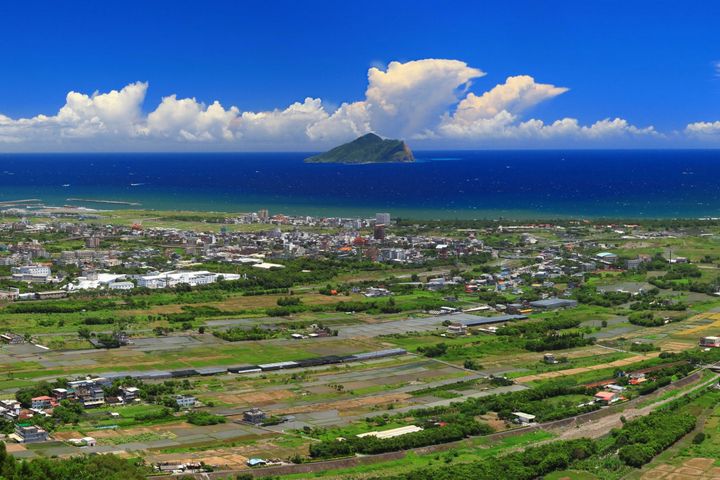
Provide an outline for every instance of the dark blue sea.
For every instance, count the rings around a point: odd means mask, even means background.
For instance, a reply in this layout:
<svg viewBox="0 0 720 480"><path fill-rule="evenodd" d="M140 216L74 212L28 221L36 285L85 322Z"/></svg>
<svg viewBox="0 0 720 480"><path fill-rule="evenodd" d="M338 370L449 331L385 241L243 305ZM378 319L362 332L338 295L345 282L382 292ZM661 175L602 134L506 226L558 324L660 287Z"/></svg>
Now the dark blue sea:
<svg viewBox="0 0 720 480"><path fill-rule="evenodd" d="M242 212L267 208L273 213L337 216L366 216L381 210L405 218L506 218L596 217L624 218L720 217L720 151L710 150L574 151L416 151L417 163L408 164L343 165L302 163L309 153L116 154L0 154L0 201L36 198L48 206L75 205L104 209L131 207L67 200L75 198L138 202L146 209Z"/></svg>

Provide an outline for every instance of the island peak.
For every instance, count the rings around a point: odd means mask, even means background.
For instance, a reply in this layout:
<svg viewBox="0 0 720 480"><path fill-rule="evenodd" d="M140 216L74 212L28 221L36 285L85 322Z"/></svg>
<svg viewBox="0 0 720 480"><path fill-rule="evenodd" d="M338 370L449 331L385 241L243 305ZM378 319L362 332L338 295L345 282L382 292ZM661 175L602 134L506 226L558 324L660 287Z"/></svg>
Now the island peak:
<svg viewBox="0 0 720 480"><path fill-rule="evenodd" d="M356 164L410 162L414 161L413 153L403 140L384 139L374 133L368 133L352 141L334 148L324 153L307 158L305 161L309 163L335 163Z"/></svg>

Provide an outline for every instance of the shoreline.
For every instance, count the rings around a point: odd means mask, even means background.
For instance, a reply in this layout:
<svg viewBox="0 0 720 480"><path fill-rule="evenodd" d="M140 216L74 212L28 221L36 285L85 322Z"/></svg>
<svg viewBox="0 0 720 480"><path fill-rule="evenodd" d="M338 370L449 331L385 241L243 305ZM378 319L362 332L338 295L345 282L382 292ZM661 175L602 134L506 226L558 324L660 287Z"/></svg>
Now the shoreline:
<svg viewBox="0 0 720 480"><path fill-rule="evenodd" d="M126 201L108 200L99 199L77 198L66 198L66 201L82 202L89 203L98 203L115 205L134 206L141 206L143 203Z"/></svg>

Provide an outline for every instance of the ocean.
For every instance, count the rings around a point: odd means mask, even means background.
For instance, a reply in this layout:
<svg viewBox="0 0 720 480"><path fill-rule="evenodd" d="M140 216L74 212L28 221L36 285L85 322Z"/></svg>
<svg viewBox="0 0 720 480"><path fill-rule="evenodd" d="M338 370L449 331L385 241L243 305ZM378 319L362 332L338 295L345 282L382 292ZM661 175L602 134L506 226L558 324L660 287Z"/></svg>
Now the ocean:
<svg viewBox="0 0 720 480"><path fill-rule="evenodd" d="M327 216L369 216L377 212L389 212L395 217L426 219L511 218L633 218L720 217L720 150L575 150L563 151L416 151L416 163L359 165L303 164L309 153L40 154L0 154L0 201L38 198L47 206L77 205L100 209L127 208L245 212L266 208L275 213ZM73 198L136 202L141 206L83 202Z"/></svg>

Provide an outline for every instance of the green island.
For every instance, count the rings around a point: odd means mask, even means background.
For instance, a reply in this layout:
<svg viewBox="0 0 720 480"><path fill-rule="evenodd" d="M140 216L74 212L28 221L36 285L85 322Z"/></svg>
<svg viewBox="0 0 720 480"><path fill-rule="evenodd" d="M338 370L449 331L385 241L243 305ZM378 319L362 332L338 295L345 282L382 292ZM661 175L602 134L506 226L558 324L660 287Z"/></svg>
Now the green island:
<svg viewBox="0 0 720 480"><path fill-rule="evenodd" d="M306 158L305 163L333 163L356 164L385 163L394 162L414 162L414 155L405 142L401 140L384 139L373 133L369 133L352 141L334 148L324 153Z"/></svg>

